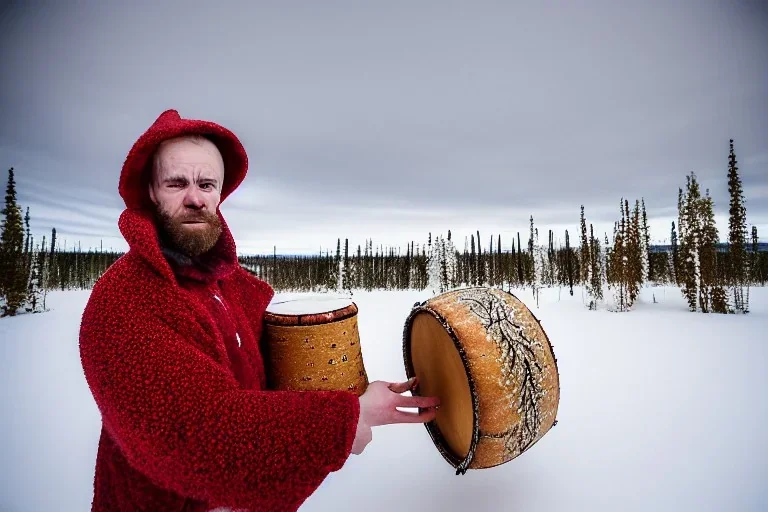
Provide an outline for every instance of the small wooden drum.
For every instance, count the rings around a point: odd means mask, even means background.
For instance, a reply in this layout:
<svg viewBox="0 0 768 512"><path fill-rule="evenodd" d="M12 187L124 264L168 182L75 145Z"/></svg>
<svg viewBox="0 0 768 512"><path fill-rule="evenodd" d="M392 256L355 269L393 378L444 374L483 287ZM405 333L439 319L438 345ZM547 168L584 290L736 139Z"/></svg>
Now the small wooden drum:
<svg viewBox="0 0 768 512"><path fill-rule="evenodd" d="M282 299L276 296L265 311L263 348L269 388L279 390L299 390L308 391L341 390L349 391L359 396L365 391L368 385L368 379L362 356L357 320L358 308L351 299L329 295L306 295L293 299Z"/></svg>
<svg viewBox="0 0 768 512"><path fill-rule="evenodd" d="M439 452L456 470L457 475L466 473L467 469L489 468L508 462L530 448L555 424L560 392L557 364L551 345L539 322L525 305L514 296L501 290L481 287L454 290L414 305L405 323L403 346L404 361L408 378L418 376L419 384L412 394L439 397L441 404L434 420L425 425Z"/></svg>

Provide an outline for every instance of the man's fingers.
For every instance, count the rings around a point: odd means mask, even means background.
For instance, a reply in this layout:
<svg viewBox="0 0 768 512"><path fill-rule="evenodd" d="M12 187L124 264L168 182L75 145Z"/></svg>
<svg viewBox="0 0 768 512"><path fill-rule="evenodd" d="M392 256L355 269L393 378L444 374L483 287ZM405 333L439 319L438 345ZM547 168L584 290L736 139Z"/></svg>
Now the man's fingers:
<svg viewBox="0 0 768 512"><path fill-rule="evenodd" d="M425 423L433 420L436 416L436 412L434 408L426 409L418 413L413 413L395 410L392 417L392 423Z"/></svg>
<svg viewBox="0 0 768 512"><path fill-rule="evenodd" d="M401 383L393 383L388 386L390 390L394 392L399 394L412 389L418 384L418 380L415 376L405 382Z"/></svg>
<svg viewBox="0 0 768 512"><path fill-rule="evenodd" d="M440 405L440 401L438 397L407 396L398 396L395 400L396 407L428 408L434 407Z"/></svg>

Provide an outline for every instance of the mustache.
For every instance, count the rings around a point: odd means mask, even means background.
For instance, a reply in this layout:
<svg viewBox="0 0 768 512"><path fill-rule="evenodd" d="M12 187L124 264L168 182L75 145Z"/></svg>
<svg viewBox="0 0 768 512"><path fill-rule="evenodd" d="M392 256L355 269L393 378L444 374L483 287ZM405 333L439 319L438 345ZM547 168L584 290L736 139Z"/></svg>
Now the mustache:
<svg viewBox="0 0 768 512"><path fill-rule="evenodd" d="M215 213L190 213L183 216L177 219L177 222L183 223L188 222L202 222L211 223L215 221L216 215Z"/></svg>

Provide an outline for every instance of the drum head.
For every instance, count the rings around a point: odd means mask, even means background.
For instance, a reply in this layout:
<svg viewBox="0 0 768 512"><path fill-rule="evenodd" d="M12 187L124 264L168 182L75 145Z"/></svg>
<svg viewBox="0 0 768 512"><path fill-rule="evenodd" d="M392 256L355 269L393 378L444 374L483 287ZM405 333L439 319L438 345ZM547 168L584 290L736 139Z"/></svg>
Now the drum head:
<svg viewBox="0 0 768 512"><path fill-rule="evenodd" d="M327 294L305 294L300 296L288 297L276 295L268 306L264 316L265 323L269 325L296 326L307 326L320 325L347 319L357 315L358 309L356 305L349 297Z"/></svg>
<svg viewBox="0 0 768 512"><path fill-rule="evenodd" d="M330 294L276 294L266 309L267 312L278 315L305 315L326 313L331 312L345 308L349 306L353 303L351 298L342 295Z"/></svg>
<svg viewBox="0 0 768 512"><path fill-rule="evenodd" d="M419 380L419 396L437 396L441 403L436 415L434 426L455 458L462 460L469 454L473 436L474 416L469 380L462 358L452 338L441 323L431 313L421 312L414 316L410 331L410 357L414 374Z"/></svg>

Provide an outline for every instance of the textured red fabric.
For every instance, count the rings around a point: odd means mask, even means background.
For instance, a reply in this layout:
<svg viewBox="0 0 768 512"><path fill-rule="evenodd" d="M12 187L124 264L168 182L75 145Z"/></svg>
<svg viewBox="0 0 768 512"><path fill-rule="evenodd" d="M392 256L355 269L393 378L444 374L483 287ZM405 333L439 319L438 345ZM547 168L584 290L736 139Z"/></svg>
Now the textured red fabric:
<svg viewBox="0 0 768 512"><path fill-rule="evenodd" d="M274 293L270 286L238 266L234 239L219 210L223 233L215 247L201 258L186 262L177 260L162 245L151 211L134 206L145 204L140 187L151 151L135 145L121 173L120 190L128 207L120 216L119 227L131 249L108 269L94 287L81 320L80 353L85 377L103 418L95 471L92 511L171 511L200 512L219 507L257 511L296 511L331 472L341 469L350 455L359 413L359 398L348 392L293 392L269 390L260 349L263 314ZM185 121L174 125L175 113L165 113L135 144L155 144L179 133L173 126L184 125L185 134L208 129L218 133L221 152L240 147L223 156L230 166L224 170L231 184L241 182L248 166L239 142L217 125Z"/></svg>

